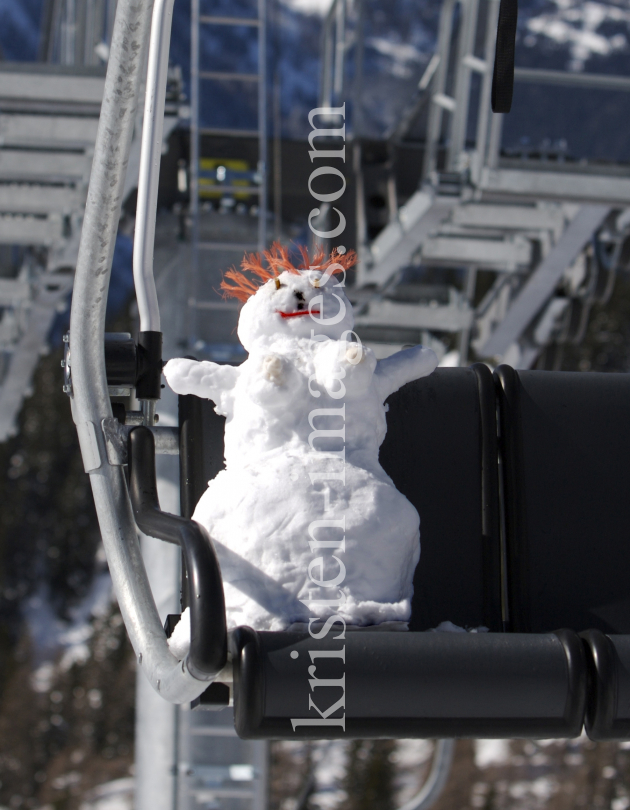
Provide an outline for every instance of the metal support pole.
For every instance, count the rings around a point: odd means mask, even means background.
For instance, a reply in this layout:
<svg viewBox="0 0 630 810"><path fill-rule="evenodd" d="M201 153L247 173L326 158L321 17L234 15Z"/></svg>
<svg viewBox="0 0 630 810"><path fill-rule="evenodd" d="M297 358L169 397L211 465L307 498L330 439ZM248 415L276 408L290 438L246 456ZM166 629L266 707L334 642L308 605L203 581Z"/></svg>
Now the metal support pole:
<svg viewBox="0 0 630 810"><path fill-rule="evenodd" d="M266 741L255 741L253 747L254 748L253 755L254 765L257 776L257 782L255 795L252 802L252 810L267 810L268 806L269 778L269 743Z"/></svg>
<svg viewBox="0 0 630 810"><path fill-rule="evenodd" d="M258 14L259 18L258 35L258 114L259 144L259 158L258 171L260 178L258 235L258 245L259 251L265 250L267 245L267 210L268 206L267 193L267 77L266 32L266 0L258 0Z"/></svg>
<svg viewBox="0 0 630 810"><path fill-rule="evenodd" d="M490 169L496 169L498 166L502 138L503 114L499 113L492 115L491 122L487 164Z"/></svg>
<svg viewBox="0 0 630 810"><path fill-rule="evenodd" d="M449 65L450 45L454 9L457 0L445 0L441 13L438 36L437 52L440 56L440 61L435 75L427 128L423 172L422 179L426 182L437 166L437 155L441 133L443 108L434 102L437 96L444 96Z"/></svg>
<svg viewBox="0 0 630 810"><path fill-rule="evenodd" d="M332 106L333 81L333 58L332 29L335 9L337 0L333 0L322 27L321 44L320 92L319 103L319 107L328 107Z"/></svg>
<svg viewBox="0 0 630 810"><path fill-rule="evenodd" d="M273 188L274 210L274 238L279 241L282 236L282 129L281 106L281 78L279 68L275 72L273 92L273 134L274 138L273 145Z"/></svg>
<svg viewBox="0 0 630 810"><path fill-rule="evenodd" d="M88 0L77 3L75 10L75 45L74 64L78 66L82 66L86 64L85 59L86 29L86 7Z"/></svg>
<svg viewBox="0 0 630 810"><path fill-rule="evenodd" d="M134 279L141 331L161 332L159 309L153 269L156 213L162 148L165 99L174 0L156 0L153 11L147 75L139 175L133 261Z"/></svg>
<svg viewBox="0 0 630 810"><path fill-rule="evenodd" d="M361 137L364 129L363 110L362 100L363 96L364 58L365 16L365 0L357 0L358 4L358 15L356 35L355 56L355 80L353 106L353 119L352 123L353 137L355 140Z"/></svg>
<svg viewBox="0 0 630 810"><path fill-rule="evenodd" d="M85 17L84 31L82 47L83 48L82 59L82 63L87 66L95 64L96 56L94 52L94 48L97 43L95 40L95 32L97 24L97 15L100 11L100 3L96 0L86 0L84 13Z"/></svg>
<svg viewBox="0 0 630 810"><path fill-rule="evenodd" d="M65 0L61 19L60 54L60 60L62 64L69 65L73 65L75 58L76 15L76 0Z"/></svg>
<svg viewBox="0 0 630 810"><path fill-rule="evenodd" d="M369 253L367 234L367 222L365 206L365 196L362 166L362 151L360 142L355 141L353 145L353 167L355 176L356 228L356 242L359 261L362 269L366 269Z"/></svg>
<svg viewBox="0 0 630 810"><path fill-rule="evenodd" d="M200 159L199 126L199 112L200 108L199 97L199 23L200 11L199 0L191 0L191 63L190 67L191 99L189 189L189 212L191 223L191 258L189 270L188 299L196 302L198 295L199 256L199 163ZM193 347L197 337L198 309L194 306L188 306L188 345Z"/></svg>
<svg viewBox="0 0 630 810"><path fill-rule="evenodd" d="M486 164L488 130L491 114L490 110L491 98L492 76L491 67L496 44L496 36L499 6L499 0L487 0L488 4L485 40L484 59L487 68L483 74L478 113L476 140L476 158L472 168L474 182L479 183L481 170Z"/></svg>
<svg viewBox="0 0 630 810"><path fill-rule="evenodd" d="M176 743L177 721L177 707L168 704L153 690L141 671L137 673L136 688L135 799L134 810L176 810L175 798L177 789L177 756ZM180 551L176 546L143 536L141 540L143 556L160 617L180 612L179 587ZM177 458L172 456L158 456L156 460L158 491L162 508L174 514L179 513L179 502L177 488Z"/></svg>
<svg viewBox="0 0 630 810"><path fill-rule="evenodd" d="M478 12L478 0L462 0L461 5L461 17L456 72L456 81L454 94L455 102L455 108L451 122L451 134L447 165L448 170L457 170L459 166L461 153L465 150L469 105L471 69L467 61L467 57L474 57L474 49Z"/></svg>
<svg viewBox="0 0 630 810"><path fill-rule="evenodd" d="M459 349L459 367L467 367L470 344L471 326L462 330L460 334ZM474 297L476 284L477 268L473 266L467 269L466 278L464 293L465 300L471 307L474 302Z"/></svg>
<svg viewBox="0 0 630 810"><path fill-rule="evenodd" d="M335 25L335 47L334 70L334 89L335 99L338 100L343 91L345 52L345 30L346 8L346 0L337 0L336 4Z"/></svg>

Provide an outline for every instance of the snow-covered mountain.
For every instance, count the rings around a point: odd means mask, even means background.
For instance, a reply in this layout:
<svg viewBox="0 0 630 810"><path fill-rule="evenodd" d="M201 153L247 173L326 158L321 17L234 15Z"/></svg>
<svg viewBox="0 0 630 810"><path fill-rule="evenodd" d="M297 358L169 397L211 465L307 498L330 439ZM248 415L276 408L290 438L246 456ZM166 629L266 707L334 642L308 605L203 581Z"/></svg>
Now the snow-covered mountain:
<svg viewBox="0 0 630 810"><path fill-rule="evenodd" d="M505 119L503 142L505 147L531 149L559 147L571 157L611 162L630 161L630 146L626 123L630 114L630 96L624 92L580 89L516 83L513 111ZM625 0L618 2L594 2L590 0L531 0L521 4L516 63L521 66L630 76L630 4Z"/></svg>
<svg viewBox="0 0 630 810"><path fill-rule="evenodd" d="M574 0L552 0L542 7L539 2L524 8L521 20L521 33L522 45L526 48L541 47L549 52L555 43L561 52L568 51L569 60L566 64L566 68L573 71L583 71L590 60L594 61L592 68L597 64L597 60L615 55L628 57L628 33L630 25L630 5L626 3L605 3L588 0L581 2Z"/></svg>

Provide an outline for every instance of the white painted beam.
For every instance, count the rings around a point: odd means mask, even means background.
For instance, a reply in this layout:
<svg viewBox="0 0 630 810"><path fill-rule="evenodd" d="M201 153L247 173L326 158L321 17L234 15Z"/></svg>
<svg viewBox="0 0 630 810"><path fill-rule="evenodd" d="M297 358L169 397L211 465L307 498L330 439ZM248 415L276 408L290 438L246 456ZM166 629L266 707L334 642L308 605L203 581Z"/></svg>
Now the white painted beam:
<svg viewBox="0 0 630 810"><path fill-rule="evenodd" d="M40 217L5 214L0 216L0 244L31 245L37 245L50 246L59 242L63 239L62 220L60 216Z"/></svg>
<svg viewBox="0 0 630 810"><path fill-rule="evenodd" d="M4 147L11 146L36 146L42 144L46 146L54 146L72 144L88 145L94 146L98 124L98 117L78 116L19 114L2 113L0 117L0 142Z"/></svg>
<svg viewBox="0 0 630 810"><path fill-rule="evenodd" d="M512 272L518 268L528 266L531 260L531 241L521 236L493 239L489 238L450 236L452 235L438 235L429 237L422 243L422 260L428 264L437 263L453 265L472 265Z"/></svg>
<svg viewBox="0 0 630 810"><path fill-rule="evenodd" d="M505 317L479 352L483 357L496 357L503 356L510 345L517 341L550 297L565 271L573 262L591 236L603 222L610 210L608 206L600 205L586 205L581 207L565 231L528 280L508 310Z"/></svg>
<svg viewBox="0 0 630 810"><path fill-rule="evenodd" d="M68 214L82 211L85 204L85 193L73 186L48 186L36 184L0 184L0 213L35 214L44 214L53 213Z"/></svg>
<svg viewBox="0 0 630 810"><path fill-rule="evenodd" d="M0 98L21 101L28 100L67 103L67 102L100 104L102 99L105 81L105 77L83 76L59 73L37 73L9 71L5 72L0 69Z"/></svg>
<svg viewBox="0 0 630 810"><path fill-rule="evenodd" d="M1 149L0 154L0 180L15 181L23 181L31 179L35 182L46 180L50 182L57 181L65 182L80 180L88 177L91 165L91 157L83 153L64 152L11 149Z"/></svg>
<svg viewBox="0 0 630 810"><path fill-rule="evenodd" d="M498 193L515 198L538 200L548 199L566 202L599 202L610 205L615 204L630 205L630 177L602 175L576 172L540 171L524 169L489 169L485 168L482 172L480 187L484 192Z"/></svg>

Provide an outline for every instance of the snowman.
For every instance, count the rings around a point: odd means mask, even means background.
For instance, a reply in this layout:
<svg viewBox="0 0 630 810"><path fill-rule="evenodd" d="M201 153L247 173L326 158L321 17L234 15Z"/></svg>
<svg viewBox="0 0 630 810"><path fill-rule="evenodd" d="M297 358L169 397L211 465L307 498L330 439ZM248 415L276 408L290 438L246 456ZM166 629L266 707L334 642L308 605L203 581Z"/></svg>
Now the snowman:
<svg viewBox="0 0 630 810"><path fill-rule="evenodd" d="M420 555L419 514L379 465L378 453L386 433L386 398L408 382L430 374L438 364L434 352L421 346L406 349L377 362L373 352L359 342L353 331L352 307L344 293L345 270L357 261L354 253L309 256L302 250L302 267L293 267L286 249L276 243L264 256L246 255L241 270L228 270L221 285L225 295L242 300L237 334L249 357L239 367L185 359L170 359L163 372L174 392L213 400L216 412L225 416L225 468L211 481L192 517L207 529L215 545L223 576L228 627L247 625L257 630L311 629L333 621L361 627L379 624L403 629L410 616L413 574Z"/></svg>

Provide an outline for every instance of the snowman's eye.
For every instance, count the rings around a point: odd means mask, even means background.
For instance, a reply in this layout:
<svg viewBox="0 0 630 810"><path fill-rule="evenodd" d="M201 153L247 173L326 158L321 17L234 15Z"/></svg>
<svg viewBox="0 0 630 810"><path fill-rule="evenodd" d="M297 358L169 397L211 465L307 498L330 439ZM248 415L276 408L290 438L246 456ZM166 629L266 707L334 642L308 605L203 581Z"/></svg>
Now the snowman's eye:
<svg viewBox="0 0 630 810"><path fill-rule="evenodd" d="M304 295L303 292L299 291L295 291L294 293L298 301L305 301Z"/></svg>

